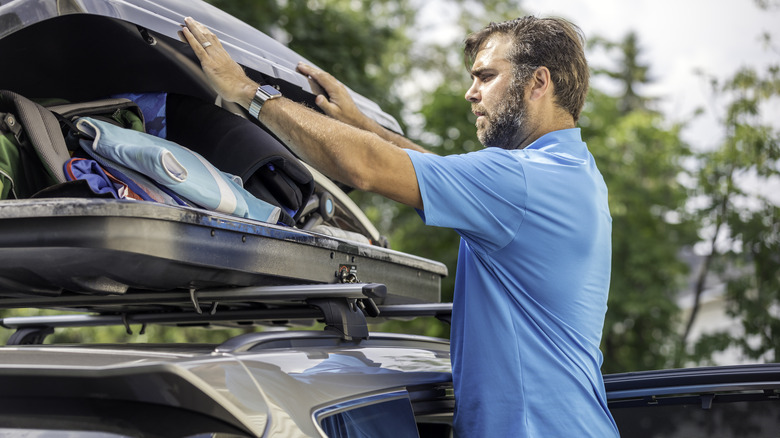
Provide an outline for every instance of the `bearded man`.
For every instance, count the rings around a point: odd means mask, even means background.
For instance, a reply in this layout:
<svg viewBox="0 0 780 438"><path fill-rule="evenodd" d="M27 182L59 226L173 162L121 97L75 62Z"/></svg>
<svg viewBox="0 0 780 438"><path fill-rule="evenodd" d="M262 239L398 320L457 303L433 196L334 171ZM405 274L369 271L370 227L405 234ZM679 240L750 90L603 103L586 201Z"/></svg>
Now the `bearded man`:
<svg viewBox="0 0 780 438"><path fill-rule="evenodd" d="M360 113L344 88L331 75L307 65L298 65L299 71L321 86L328 95L317 96L316 103L327 117L282 97L250 80L229 57L213 33L188 17L181 35L194 50L213 86L224 99L239 103L304 160L332 178L359 189L375 192L417 209L427 225L454 228L461 236L453 304L451 347L456 408L454 422L456 435L467 437L617 437L618 430L608 410L600 367L603 359L599 349L609 287L611 255L611 223L605 183L576 126L588 89L589 73L584 54L582 34L577 27L562 19L526 17L502 23L493 23L466 38L465 53L472 84L465 95L476 117L477 134L485 149L470 153L443 157L432 154L405 138L386 130Z"/></svg>

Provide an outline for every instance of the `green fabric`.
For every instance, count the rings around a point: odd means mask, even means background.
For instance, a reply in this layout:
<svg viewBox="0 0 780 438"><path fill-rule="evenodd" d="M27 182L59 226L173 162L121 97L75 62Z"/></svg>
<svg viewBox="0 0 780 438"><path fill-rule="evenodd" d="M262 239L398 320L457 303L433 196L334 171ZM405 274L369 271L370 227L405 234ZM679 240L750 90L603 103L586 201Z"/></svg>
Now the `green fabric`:
<svg viewBox="0 0 780 438"><path fill-rule="evenodd" d="M16 198L14 187L14 179L21 175L21 163L19 151L16 143L16 139L12 133L3 133L0 136L0 199Z"/></svg>
<svg viewBox="0 0 780 438"><path fill-rule="evenodd" d="M141 132L145 132L144 122L135 112L130 109L125 109L117 111L112 118L117 121L120 125L125 128L130 129Z"/></svg>
<svg viewBox="0 0 780 438"><path fill-rule="evenodd" d="M68 156L65 138L60 136L59 123L50 110L13 92L3 90L0 123L0 199L16 198L21 199L30 197L40 190L64 181L61 168ZM132 101L120 102L114 106L110 100L105 101L83 102L70 109L73 113L66 118L73 118L78 115L93 115L125 128L141 132L145 131L141 110ZM69 103L61 99L38 99L38 102L54 107ZM28 109L26 120L20 120L19 115L21 106ZM26 122L35 126L25 126ZM35 117L39 113L42 118Z"/></svg>

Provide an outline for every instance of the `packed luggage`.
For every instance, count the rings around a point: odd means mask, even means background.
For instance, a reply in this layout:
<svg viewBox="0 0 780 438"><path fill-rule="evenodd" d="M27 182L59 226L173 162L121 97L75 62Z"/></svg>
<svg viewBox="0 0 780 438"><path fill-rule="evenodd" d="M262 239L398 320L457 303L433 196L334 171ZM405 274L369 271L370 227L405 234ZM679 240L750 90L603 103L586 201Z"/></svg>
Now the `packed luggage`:
<svg viewBox="0 0 780 438"><path fill-rule="evenodd" d="M0 91L1 140L0 149L1 199L16 198L71 196L75 193L87 197L111 196L118 198L192 206L266 222L294 225L294 219L314 191L313 176L288 150L257 125L211 104L190 97L163 93L124 94L132 99L112 97L88 102L66 103L52 98L38 103L11 91ZM218 169L210 160L218 162Z"/></svg>

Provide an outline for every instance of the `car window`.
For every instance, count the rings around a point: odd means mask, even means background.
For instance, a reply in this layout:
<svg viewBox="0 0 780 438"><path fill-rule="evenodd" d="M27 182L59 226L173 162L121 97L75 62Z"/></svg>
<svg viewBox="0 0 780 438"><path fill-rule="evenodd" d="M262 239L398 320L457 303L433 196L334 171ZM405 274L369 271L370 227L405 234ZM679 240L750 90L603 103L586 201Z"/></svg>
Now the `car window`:
<svg viewBox="0 0 780 438"><path fill-rule="evenodd" d="M328 437L333 438L376 438L419 437L411 404L409 398L401 393L394 393L350 402L331 407L327 410L335 413L320 413L321 420L320 425Z"/></svg>
<svg viewBox="0 0 780 438"><path fill-rule="evenodd" d="M128 435L99 431L71 430L55 430L22 428L6 428L0 427L0 438L128 438ZM209 433L205 434L197 434L186 438L245 438L245 436L232 434L218 433Z"/></svg>
<svg viewBox="0 0 780 438"><path fill-rule="evenodd" d="M126 435L119 435L112 433L94 431L72 430L50 430L38 429L16 428L0 428L0 437L5 438L20 437L29 438L74 438L78 437L89 438L122 438Z"/></svg>
<svg viewBox="0 0 780 438"><path fill-rule="evenodd" d="M761 438L774 438L778 436L778 428L780 417L777 400L748 400L729 402L728 396L721 396L721 402L715 403L708 409L703 409L700 401L696 399L690 403L662 405L639 406L620 408L612 408L612 413L622 436L641 438L684 438L702 436L728 438L750 437Z"/></svg>

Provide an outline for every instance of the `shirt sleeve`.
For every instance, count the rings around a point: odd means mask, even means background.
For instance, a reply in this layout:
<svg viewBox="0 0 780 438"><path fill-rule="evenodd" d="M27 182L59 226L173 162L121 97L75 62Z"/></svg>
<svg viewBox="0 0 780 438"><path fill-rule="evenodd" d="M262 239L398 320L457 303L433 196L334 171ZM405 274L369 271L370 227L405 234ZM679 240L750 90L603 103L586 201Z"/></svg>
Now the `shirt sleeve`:
<svg viewBox="0 0 780 438"><path fill-rule="evenodd" d="M525 216L526 186L522 163L508 152L497 148L490 148L465 154L444 156L407 151L414 167L423 202L423 211L419 212L427 225L452 228L483 252L489 253L500 249L513 239Z"/></svg>

